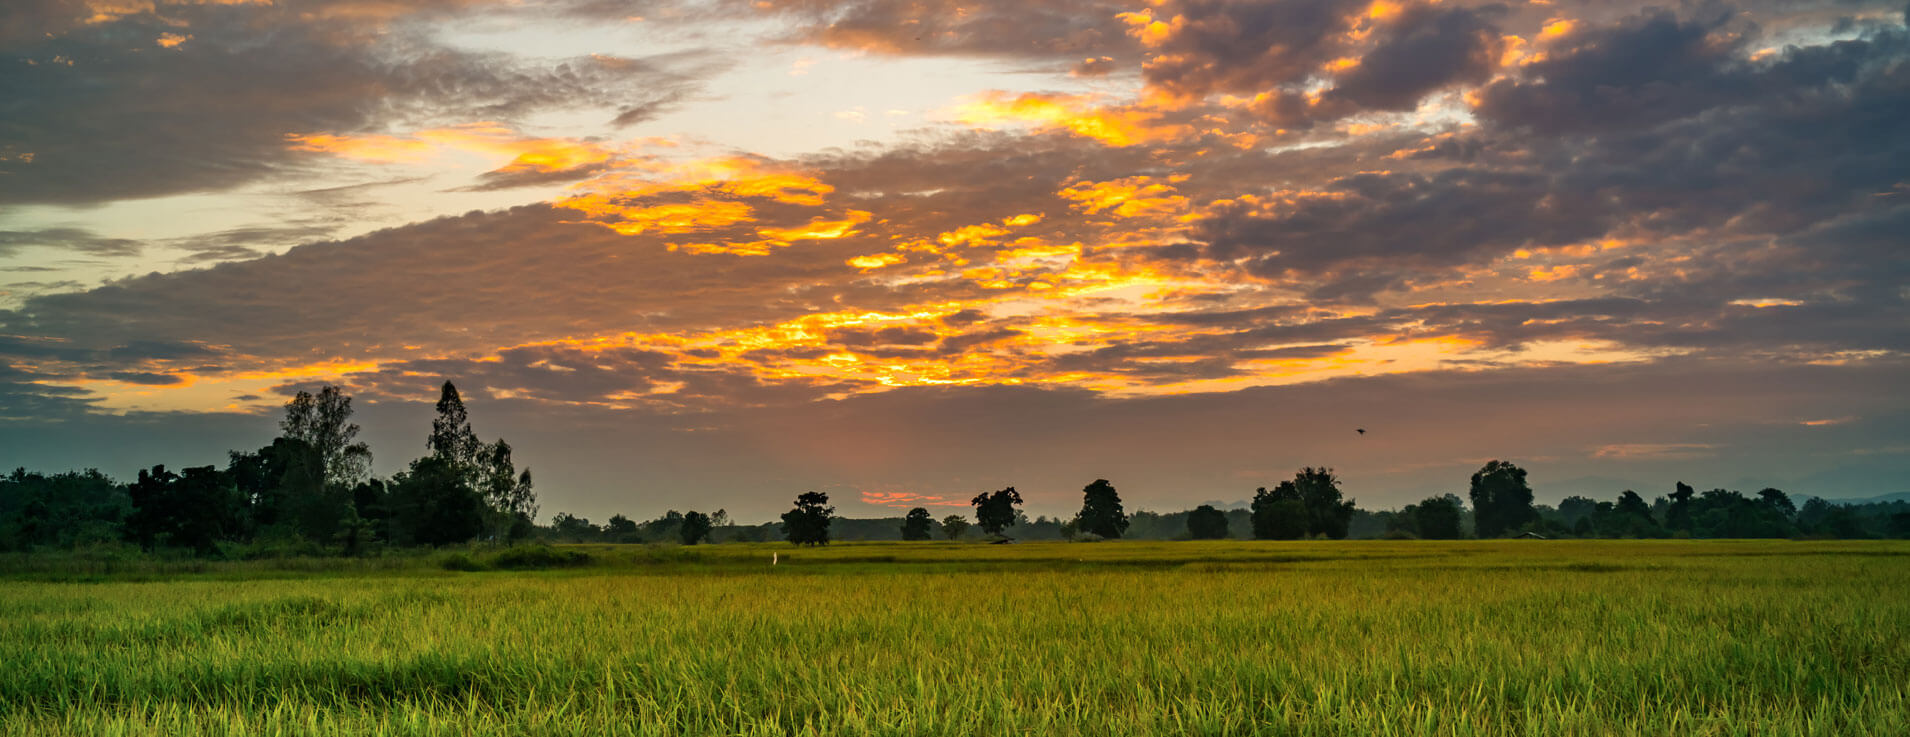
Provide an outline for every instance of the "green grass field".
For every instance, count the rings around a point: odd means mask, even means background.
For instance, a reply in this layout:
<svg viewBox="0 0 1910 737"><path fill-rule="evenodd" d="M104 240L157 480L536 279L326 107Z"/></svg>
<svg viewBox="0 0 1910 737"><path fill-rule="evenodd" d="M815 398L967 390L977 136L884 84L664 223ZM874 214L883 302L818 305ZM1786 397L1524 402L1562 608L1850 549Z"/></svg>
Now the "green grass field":
<svg viewBox="0 0 1910 737"><path fill-rule="evenodd" d="M402 564L214 564L190 573L116 569L58 582L44 573L0 580L0 734L351 734L1305 735L1910 734L1910 544L1898 542L1402 542L984 544L866 543L797 550L782 544L650 548L589 546L594 565L559 570L452 572L425 558Z"/></svg>

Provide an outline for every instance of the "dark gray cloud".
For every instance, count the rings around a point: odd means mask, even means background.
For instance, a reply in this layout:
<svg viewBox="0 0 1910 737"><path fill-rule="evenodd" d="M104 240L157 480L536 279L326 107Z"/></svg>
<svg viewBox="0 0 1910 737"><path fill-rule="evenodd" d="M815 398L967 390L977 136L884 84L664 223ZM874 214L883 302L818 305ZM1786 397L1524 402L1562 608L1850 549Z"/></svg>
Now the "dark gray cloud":
<svg viewBox="0 0 1910 737"><path fill-rule="evenodd" d="M288 134L359 133L444 121L511 120L538 110L605 108L624 125L658 110L657 105L695 85L707 67L703 58L681 55L644 59L595 56L552 62L525 60L501 54L456 50L401 28L371 27L363 15L315 22L292 7L250 6L168 6L165 20L146 13L46 34L12 34L0 53L13 60L0 80L0 140L31 156L0 159L0 204L91 204L116 199L221 190L271 175L296 171L306 156L292 148ZM163 33L192 36L169 49L156 44Z"/></svg>
<svg viewBox="0 0 1910 737"><path fill-rule="evenodd" d="M797 20L799 26L785 40L888 54L974 56L1074 63L1090 57L1123 56L1134 48L1117 14L1130 8L1127 4L1102 0L988 0L984 2L960 2L947 0L778 0L769 3L735 2L726 11L739 16L759 17L764 10Z"/></svg>
<svg viewBox="0 0 1910 737"><path fill-rule="evenodd" d="M120 257L137 255L144 246L141 242L129 239L103 237L83 228L62 227L25 231L0 231L0 256L12 256L27 248L45 248L69 253L96 256Z"/></svg>
<svg viewBox="0 0 1910 737"><path fill-rule="evenodd" d="M1404 111L1416 108L1421 98L1436 90L1460 83L1479 83L1489 78L1497 65L1500 47L1499 29L1490 18L1497 9L1415 5L1403 10L1398 18L1385 26L1373 50L1361 57L1358 65L1336 79L1333 87L1322 96L1328 108L1344 107L1362 111Z"/></svg>
<svg viewBox="0 0 1910 737"><path fill-rule="evenodd" d="M91 398L85 390L49 382L69 377L56 374L45 374L22 367L0 359L0 421L7 423L29 423L40 426L87 414L97 399ZM22 456L15 464L27 460Z"/></svg>
<svg viewBox="0 0 1910 737"><path fill-rule="evenodd" d="M1160 5L1154 15L1163 21L1178 15L1185 23L1154 48L1156 55L1145 67L1147 82L1176 94L1199 96L1217 92L1249 94L1301 84L1345 50L1343 35L1351 29L1352 18L1367 4L1356 0L1281 0L1276 3L1238 0L1179 0Z"/></svg>
<svg viewBox="0 0 1910 737"><path fill-rule="evenodd" d="M183 378L175 375L146 372L113 372L108 376L117 381L133 384L156 386L176 385L184 382Z"/></svg>
<svg viewBox="0 0 1910 737"><path fill-rule="evenodd" d="M1525 68L1522 77L1493 83L1480 92L1479 115L1496 123L1526 127L1542 135L1646 126L1691 115L1726 102L1737 101L1756 89L1743 53L1747 41L1742 35L1723 32L1722 24L1682 21L1666 11L1630 19L1615 27L1594 29L1569 37L1561 47L1552 47L1545 59Z"/></svg>
<svg viewBox="0 0 1910 737"><path fill-rule="evenodd" d="M1200 225L1198 235L1210 259L1241 262L1248 271L1269 276L1327 271L1355 262L1384 260L1379 269L1458 264L1484 253L1498 253L1522 246L1568 244L1604 235L1611 216L1595 203L1561 201L1551 196L1548 179L1540 173L1456 167L1432 174L1392 173L1358 174L1331 182L1326 189L1332 196L1308 197L1273 212L1259 212L1252 204L1242 202L1217 207Z"/></svg>

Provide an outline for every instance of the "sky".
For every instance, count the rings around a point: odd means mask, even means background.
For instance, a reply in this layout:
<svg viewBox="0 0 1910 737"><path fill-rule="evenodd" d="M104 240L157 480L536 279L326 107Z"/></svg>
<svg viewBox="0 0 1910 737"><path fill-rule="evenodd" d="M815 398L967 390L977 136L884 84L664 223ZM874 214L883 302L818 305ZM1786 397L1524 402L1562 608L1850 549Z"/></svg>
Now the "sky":
<svg viewBox="0 0 1910 737"><path fill-rule="evenodd" d="M223 464L227 450L266 446L290 394L333 383L350 393L381 476L420 456L441 383L457 383L480 437L507 439L534 475L544 517L724 508L740 521L771 520L802 490L826 491L844 516L963 513L975 493L1017 486L1030 514L1071 515L1089 481L1111 479L1132 511L1239 502L1306 466L1334 467L1348 497L1373 510L1465 490L1469 474L1491 458L1525 466L1539 498L1667 494L1674 483L1855 498L1910 490L1910 9L1902 0L1551 1L1235 0L9 0L0 17L0 467L48 470Z"/></svg>

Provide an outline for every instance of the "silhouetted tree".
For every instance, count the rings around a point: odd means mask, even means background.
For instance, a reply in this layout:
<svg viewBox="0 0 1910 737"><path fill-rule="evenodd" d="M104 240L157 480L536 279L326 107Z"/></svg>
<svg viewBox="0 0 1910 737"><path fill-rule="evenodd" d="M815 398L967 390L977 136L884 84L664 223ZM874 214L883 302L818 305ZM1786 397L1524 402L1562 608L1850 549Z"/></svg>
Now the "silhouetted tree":
<svg viewBox="0 0 1910 737"><path fill-rule="evenodd" d="M227 539L237 528L238 492L221 471L211 466L185 468L180 475L167 471L163 465L156 465L150 471L140 470L137 481L127 489L133 509L125 527L126 536L148 549L167 547L189 549L200 555L211 553L217 541Z"/></svg>
<svg viewBox="0 0 1910 737"><path fill-rule="evenodd" d="M530 470L516 471L511 455L511 446L501 439L480 451L479 457L482 463L482 490L489 512L489 533L498 540L512 540L527 537L533 528L533 520L538 510Z"/></svg>
<svg viewBox="0 0 1910 737"><path fill-rule="evenodd" d="M781 516L783 533L789 542L799 545L821 545L829 543L829 528L834 509L828 505L828 496L824 493L811 491L800 494L796 499L795 507Z"/></svg>
<svg viewBox="0 0 1910 737"><path fill-rule="evenodd" d="M133 509L125 487L94 469L47 475L19 468L0 479L0 550L26 550L36 546L68 548L78 544L113 541L123 538L123 523Z"/></svg>
<svg viewBox="0 0 1910 737"><path fill-rule="evenodd" d="M352 413L351 400L339 387L327 385L316 395L301 390L286 404L284 417L280 425L283 437L302 442L316 454L321 470L321 485L348 488L365 478L369 472L372 456L368 444L354 441L360 430L359 426L348 421Z"/></svg>
<svg viewBox="0 0 1910 737"><path fill-rule="evenodd" d="M679 527L679 537L683 545L695 545L705 540L709 537L712 528L711 519L708 515L697 511L692 511L685 514L682 522Z"/></svg>
<svg viewBox="0 0 1910 737"><path fill-rule="evenodd" d="M941 521L942 532L947 539L954 540L961 538L966 532L970 525L966 519L960 515L949 515Z"/></svg>
<svg viewBox="0 0 1910 737"><path fill-rule="evenodd" d="M1306 509L1296 485L1291 481L1283 481L1270 491L1263 487L1256 489L1251 505L1251 521L1254 537L1258 539L1291 540L1306 536L1308 526Z"/></svg>
<svg viewBox="0 0 1910 737"><path fill-rule="evenodd" d="M1560 520L1564 525L1576 529L1582 521L1588 526L1595 527L1593 520L1598 511L1599 505L1597 501L1583 496L1575 495L1564 498L1557 507Z"/></svg>
<svg viewBox="0 0 1910 737"><path fill-rule="evenodd" d="M1443 495L1426 499L1411 507L1413 511L1412 516L1416 534L1423 539L1459 539L1462 535L1462 504L1455 495Z"/></svg>
<svg viewBox="0 0 1910 737"><path fill-rule="evenodd" d="M1348 525L1356 506L1352 501L1343 501L1339 483L1330 468L1318 468L1306 467L1296 475L1292 482L1306 511L1307 535L1322 535L1331 539L1344 539L1347 535Z"/></svg>
<svg viewBox="0 0 1910 737"><path fill-rule="evenodd" d="M988 535L1001 535L1006 528L1015 524L1017 520L1018 506L1024 501L1013 486L990 494L986 492L979 494L970 501L974 507L978 526Z"/></svg>
<svg viewBox="0 0 1910 737"><path fill-rule="evenodd" d="M388 540L390 499L388 485L380 479L369 479L354 486L350 492L351 513L345 520L345 536L342 542L348 555L360 553L365 545L376 542L381 539Z"/></svg>
<svg viewBox="0 0 1910 737"><path fill-rule="evenodd" d="M918 507L907 511L901 530L902 539L908 541L918 541L931 539L934 520L925 508Z"/></svg>
<svg viewBox="0 0 1910 737"><path fill-rule="evenodd" d="M623 543L638 542L638 526L636 522L621 514L617 514L610 518L603 526L604 535L612 542Z"/></svg>
<svg viewBox="0 0 1910 737"><path fill-rule="evenodd" d="M1526 471L1511 463L1493 459L1471 476L1469 495L1473 506L1477 536L1484 538L1499 537L1537 519L1537 514L1532 505L1533 493L1526 481Z"/></svg>
<svg viewBox="0 0 1910 737"><path fill-rule="evenodd" d="M1758 493L1759 499L1788 519L1795 516L1797 510L1787 494L1776 488L1765 488Z"/></svg>
<svg viewBox="0 0 1910 737"><path fill-rule="evenodd" d="M237 489L244 512L248 534L275 536L297 533L298 514L293 509L302 496L310 495L323 486L322 460L312 447L302 440L281 436L256 452L229 451L226 473Z"/></svg>
<svg viewBox="0 0 1910 737"><path fill-rule="evenodd" d="M1084 498L1082 508L1073 521L1077 532L1089 533L1108 539L1119 538L1130 525L1115 488L1106 479L1098 479L1083 488Z"/></svg>
<svg viewBox="0 0 1910 737"><path fill-rule="evenodd" d="M568 513L557 513L552 520L552 531L561 540L580 542L590 541L598 537L604 531L599 527L591 523L588 519L572 515Z"/></svg>
<svg viewBox="0 0 1910 737"><path fill-rule="evenodd" d="M474 487L480 484L480 455L484 449L471 427L465 406L455 385L447 380L442 386L430 435L427 440L427 447L432 457L439 460L446 468L463 476L468 484Z"/></svg>
<svg viewBox="0 0 1910 737"><path fill-rule="evenodd" d="M1187 515L1186 527L1189 537L1196 539L1220 539L1228 536L1228 521L1225 513L1211 505L1201 504Z"/></svg>
<svg viewBox="0 0 1910 737"><path fill-rule="evenodd" d="M1886 528L1889 535L1894 538L1910 538L1910 512L1897 512L1889 516Z"/></svg>
<svg viewBox="0 0 1910 737"><path fill-rule="evenodd" d="M1694 488L1681 481L1676 483L1674 492L1669 495L1669 503L1664 518L1664 525L1668 530L1690 533L1692 526L1692 504L1696 494Z"/></svg>
<svg viewBox="0 0 1910 737"><path fill-rule="evenodd" d="M1636 492L1628 489L1620 494L1614 510L1619 515L1640 519L1655 526L1656 522L1653 516L1651 508Z"/></svg>
<svg viewBox="0 0 1910 737"><path fill-rule="evenodd" d="M467 542L483 534L486 508L481 494L468 484L466 475L444 458L429 456L412 461L408 470L395 475L390 488L392 541L401 544L442 545Z"/></svg>

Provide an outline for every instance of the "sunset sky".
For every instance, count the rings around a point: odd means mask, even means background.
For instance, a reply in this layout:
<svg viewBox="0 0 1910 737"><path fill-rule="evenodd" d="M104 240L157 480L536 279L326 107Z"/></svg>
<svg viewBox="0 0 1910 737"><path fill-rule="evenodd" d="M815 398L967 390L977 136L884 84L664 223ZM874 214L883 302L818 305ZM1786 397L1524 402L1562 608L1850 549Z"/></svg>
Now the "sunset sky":
<svg viewBox="0 0 1910 737"><path fill-rule="evenodd" d="M535 474L544 512L602 517L724 507L742 521L770 520L801 490L827 491L845 516L964 511L975 492L1018 486L1031 514L1072 514L1088 481L1110 478L1132 511L1240 501L1307 465L1334 466L1361 507L1387 508L1454 491L1488 458L1525 465L1542 503L1570 494L1662 496L1674 484L1857 497L1910 490L1910 43L1904 0L1481 3L1324 0L710 0L6 0L0 27L0 466L50 470L223 464L227 450L265 446L289 394L331 382L348 388L383 476L421 455L440 382L458 383L479 436L508 438Z"/></svg>

